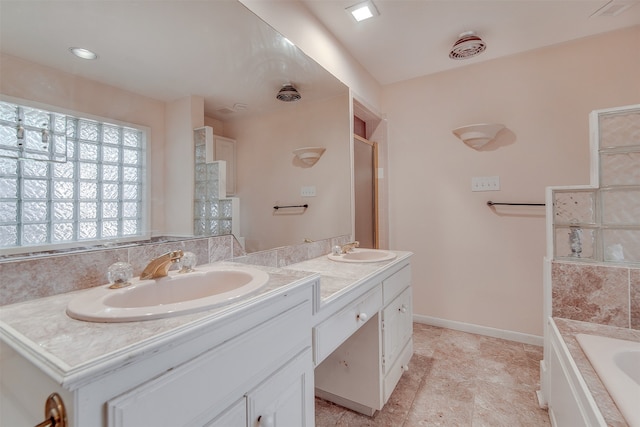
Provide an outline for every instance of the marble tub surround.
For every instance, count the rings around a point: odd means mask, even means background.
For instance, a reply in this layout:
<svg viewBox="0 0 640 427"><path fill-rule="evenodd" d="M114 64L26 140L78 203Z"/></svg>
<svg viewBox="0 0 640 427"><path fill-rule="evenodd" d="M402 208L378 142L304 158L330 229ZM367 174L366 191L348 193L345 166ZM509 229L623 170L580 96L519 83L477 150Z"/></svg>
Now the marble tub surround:
<svg viewBox="0 0 640 427"><path fill-rule="evenodd" d="M256 295L235 304L169 318L136 322L120 323L97 323L80 321L68 317L65 312L66 306L80 291L72 292L5 306L0 311L0 334L3 339L2 345L9 343L19 351L26 351L43 364L54 378L62 379L89 366L101 364L105 370L111 365L116 366L125 358L130 362L133 358L141 356L149 342L162 342L165 337L174 337L199 325L221 319L241 306L246 306L267 297L291 290L305 279L313 278L313 273L255 266L269 273L270 278L266 287ZM238 266L239 264L229 261L222 262L218 265Z"/></svg>
<svg viewBox="0 0 640 427"><path fill-rule="evenodd" d="M316 399L316 427L345 427L350 426L391 427L456 426L464 427L479 426L550 426L547 411L539 408L535 391L539 387L537 375L539 363L542 358L542 347L416 323L413 326L414 353L409 365L409 370L404 374L384 408L372 417L365 416L320 399Z"/></svg>
<svg viewBox="0 0 640 427"><path fill-rule="evenodd" d="M583 351L579 343L575 337L578 334L589 334L640 342L640 331L632 329L615 327L592 323L559 318L554 318L553 320L565 343L587 386L608 426L626 426L627 424L623 417Z"/></svg>
<svg viewBox="0 0 640 427"><path fill-rule="evenodd" d="M551 270L552 286L552 316L556 317L624 328L640 329L640 268L559 261L553 261Z"/></svg>

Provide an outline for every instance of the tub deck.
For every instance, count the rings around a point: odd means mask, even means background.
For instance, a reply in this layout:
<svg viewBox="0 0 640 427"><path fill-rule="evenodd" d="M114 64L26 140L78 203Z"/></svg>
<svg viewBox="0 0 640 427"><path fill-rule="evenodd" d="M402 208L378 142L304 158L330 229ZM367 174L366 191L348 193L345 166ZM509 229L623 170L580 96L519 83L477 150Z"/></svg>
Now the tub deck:
<svg viewBox="0 0 640 427"><path fill-rule="evenodd" d="M553 318L555 324L560 332L563 339L571 355L587 385L598 407L608 426L627 426L628 424L586 356L576 338L576 334L585 334L596 335L625 340L640 342L640 330L629 329L572 320L561 318Z"/></svg>

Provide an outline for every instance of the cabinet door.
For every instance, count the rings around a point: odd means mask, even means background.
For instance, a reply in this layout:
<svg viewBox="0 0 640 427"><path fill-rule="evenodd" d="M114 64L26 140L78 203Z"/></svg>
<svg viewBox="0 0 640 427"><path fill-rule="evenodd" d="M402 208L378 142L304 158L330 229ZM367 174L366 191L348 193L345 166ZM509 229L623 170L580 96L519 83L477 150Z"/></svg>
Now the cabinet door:
<svg viewBox="0 0 640 427"><path fill-rule="evenodd" d="M143 426L170 427L190 425L203 419L207 422L242 396L255 384L293 355L306 348L304 342L309 342L307 317L311 310L310 302L305 302L282 313L250 331L239 335L196 358L175 368L108 401L106 407L109 427L139 427Z"/></svg>
<svg viewBox="0 0 640 427"><path fill-rule="evenodd" d="M385 372L393 365L399 354L411 337L412 333L412 305L411 288L409 287L384 308L383 313L383 372Z"/></svg>
<svg viewBox="0 0 640 427"><path fill-rule="evenodd" d="M243 398L237 402L212 421L206 424L205 427L243 427L247 426L246 409L246 399Z"/></svg>
<svg viewBox="0 0 640 427"><path fill-rule="evenodd" d="M314 423L313 365L310 347L290 361L274 374L247 395L248 411L248 426L253 427L312 427Z"/></svg>

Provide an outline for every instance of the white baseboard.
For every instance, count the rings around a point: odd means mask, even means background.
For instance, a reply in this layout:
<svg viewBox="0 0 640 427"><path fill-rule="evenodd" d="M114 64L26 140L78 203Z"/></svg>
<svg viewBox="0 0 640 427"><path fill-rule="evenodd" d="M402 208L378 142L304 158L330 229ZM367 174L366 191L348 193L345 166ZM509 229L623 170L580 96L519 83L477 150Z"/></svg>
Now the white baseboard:
<svg viewBox="0 0 640 427"><path fill-rule="evenodd" d="M466 332L519 342L534 345L542 346L544 341L542 336L539 336L512 331L499 329L467 323L428 316L414 314L413 317L414 322Z"/></svg>

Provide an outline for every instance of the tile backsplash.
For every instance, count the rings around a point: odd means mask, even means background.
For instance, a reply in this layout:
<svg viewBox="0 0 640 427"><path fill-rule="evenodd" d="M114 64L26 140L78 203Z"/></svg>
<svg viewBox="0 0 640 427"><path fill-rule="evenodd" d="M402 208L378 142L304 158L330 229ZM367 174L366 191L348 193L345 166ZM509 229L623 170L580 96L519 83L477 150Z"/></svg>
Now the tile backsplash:
<svg viewBox="0 0 640 427"><path fill-rule="evenodd" d="M0 306L107 284L106 271L111 264L121 261L130 263L134 270L134 276L138 276L150 260L164 253L178 249L196 254L198 265L225 260L231 260L243 263L273 267L282 267L329 253L332 246L347 243L350 236L340 236L334 238L247 254L232 235L183 239L170 238L155 242L111 248L90 249L76 252L48 253L41 256L17 257L10 257L0 260Z"/></svg>
<svg viewBox="0 0 640 427"><path fill-rule="evenodd" d="M553 261L551 270L552 280L552 316L624 328L640 329L640 268L597 264L559 261Z"/></svg>
<svg viewBox="0 0 640 427"><path fill-rule="evenodd" d="M618 327L640 329L640 196L640 104L591 112L590 119L592 169L592 186L556 188L552 192L553 214L551 220L553 235L553 261L551 266L552 316Z"/></svg>

